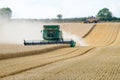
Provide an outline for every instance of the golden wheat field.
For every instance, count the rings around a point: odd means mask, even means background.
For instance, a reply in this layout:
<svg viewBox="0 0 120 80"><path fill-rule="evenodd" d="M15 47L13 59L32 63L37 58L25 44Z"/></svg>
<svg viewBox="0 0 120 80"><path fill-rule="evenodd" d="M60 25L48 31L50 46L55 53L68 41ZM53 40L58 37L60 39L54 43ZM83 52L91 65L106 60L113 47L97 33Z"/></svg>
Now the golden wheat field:
<svg viewBox="0 0 120 80"><path fill-rule="evenodd" d="M7 44L0 44L0 80L119 80L120 78L120 23L103 23L91 24L71 23L59 23L61 26L62 30L66 31L79 37L83 39L86 44L89 44L86 46L82 46L82 45L74 47L74 48L69 47L69 45L46 45L30 46Z"/></svg>

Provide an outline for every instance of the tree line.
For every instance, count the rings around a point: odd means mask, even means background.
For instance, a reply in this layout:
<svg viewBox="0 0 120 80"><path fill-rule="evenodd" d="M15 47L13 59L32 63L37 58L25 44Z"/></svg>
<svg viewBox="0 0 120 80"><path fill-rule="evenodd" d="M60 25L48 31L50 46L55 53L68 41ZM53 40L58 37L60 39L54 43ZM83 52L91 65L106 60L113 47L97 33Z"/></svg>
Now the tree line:
<svg viewBox="0 0 120 80"><path fill-rule="evenodd" d="M120 18L114 17L111 11L107 8L102 8L104 9L99 10L96 16L93 16L99 19L99 21L105 21L103 22L108 21L113 21L117 22L115 21L120 22ZM89 17L82 17L78 18L80 17L72 18L63 18L65 19L61 18L64 16L62 14L58 14L56 17L58 18L50 19L38 19L45 22L80 22L84 21ZM10 8L6 7L7 8L0 8L0 19L11 19L12 14L12 10ZM36 20L35 18L34 20Z"/></svg>

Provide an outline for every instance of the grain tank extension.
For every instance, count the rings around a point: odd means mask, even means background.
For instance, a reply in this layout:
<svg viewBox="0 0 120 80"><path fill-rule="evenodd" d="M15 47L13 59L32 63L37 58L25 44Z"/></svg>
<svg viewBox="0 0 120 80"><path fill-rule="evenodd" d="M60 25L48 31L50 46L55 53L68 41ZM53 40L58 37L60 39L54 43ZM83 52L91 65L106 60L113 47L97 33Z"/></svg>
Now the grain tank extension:
<svg viewBox="0 0 120 80"><path fill-rule="evenodd" d="M62 31L60 31L60 25L45 25L43 26L44 28L42 32L43 32L43 39L45 40L39 41L28 41L24 40L24 45L39 45L52 44L70 44L71 47L75 47L76 43L76 42L72 40L66 41L63 39Z"/></svg>

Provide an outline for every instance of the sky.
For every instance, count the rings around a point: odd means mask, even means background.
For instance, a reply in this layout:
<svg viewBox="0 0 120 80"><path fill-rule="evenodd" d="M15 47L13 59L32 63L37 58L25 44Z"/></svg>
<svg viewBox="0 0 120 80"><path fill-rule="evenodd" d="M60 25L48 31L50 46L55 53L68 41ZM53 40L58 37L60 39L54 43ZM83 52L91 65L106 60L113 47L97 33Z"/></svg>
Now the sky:
<svg viewBox="0 0 120 80"><path fill-rule="evenodd" d="M57 14L62 14L63 16L63 18L72 18L81 17L96 16L99 10L103 8L107 8L112 12L113 16L118 17L120 17L120 0L0 0L0 8L7 7L11 8L11 9L13 13L12 14L12 18L21 18L38 19L55 18L57 18Z"/></svg>

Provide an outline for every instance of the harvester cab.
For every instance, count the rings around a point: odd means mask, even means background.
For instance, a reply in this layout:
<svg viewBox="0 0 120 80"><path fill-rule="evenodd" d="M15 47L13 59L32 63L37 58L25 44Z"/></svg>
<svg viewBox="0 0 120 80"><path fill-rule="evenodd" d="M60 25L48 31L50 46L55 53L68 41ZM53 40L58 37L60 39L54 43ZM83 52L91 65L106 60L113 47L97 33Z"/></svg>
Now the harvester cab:
<svg viewBox="0 0 120 80"><path fill-rule="evenodd" d="M39 45L52 44L70 44L71 47L75 47L76 43L76 42L72 40L66 41L64 40L62 35L63 35L61 30L60 32L60 25L43 25L44 28L42 32L43 32L43 39L45 40L41 41L28 41L24 40L24 45Z"/></svg>
<svg viewBox="0 0 120 80"><path fill-rule="evenodd" d="M44 25L43 35L43 39L49 41L59 41L63 40L62 36L62 32L59 30L60 26L58 25L53 25L55 26L51 25Z"/></svg>

